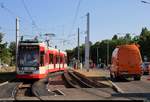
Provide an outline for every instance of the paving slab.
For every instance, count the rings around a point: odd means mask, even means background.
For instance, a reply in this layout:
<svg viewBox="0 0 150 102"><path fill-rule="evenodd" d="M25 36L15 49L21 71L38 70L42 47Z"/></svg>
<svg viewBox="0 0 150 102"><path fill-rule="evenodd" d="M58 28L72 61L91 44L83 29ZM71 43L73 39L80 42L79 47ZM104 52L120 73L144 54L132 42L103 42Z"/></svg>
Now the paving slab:
<svg viewBox="0 0 150 102"><path fill-rule="evenodd" d="M81 69L75 70L73 68L74 71L79 73L85 76L86 77L91 78L89 79L95 80L99 82L110 86L111 87L112 87L112 83L110 81L109 83L108 76L109 78L109 74L108 70L98 69L94 68L96 69L90 69L88 72L86 69L82 69L81 71Z"/></svg>
<svg viewBox="0 0 150 102"><path fill-rule="evenodd" d="M76 69L78 70L73 69L73 70L82 74L88 77L106 77L106 73L107 74L104 70L96 69L89 69L89 71L88 71L85 69Z"/></svg>
<svg viewBox="0 0 150 102"><path fill-rule="evenodd" d="M111 100L112 98L111 94L105 92L101 90L101 91L97 89L96 90L91 88L86 88L76 89L72 88L68 88L66 89L61 89L61 93L62 91L64 95L50 96L41 96L40 98L43 100ZM123 98L119 97L118 99L121 100L119 99L127 100L131 100L127 98ZM117 100L117 98L113 98L116 100Z"/></svg>

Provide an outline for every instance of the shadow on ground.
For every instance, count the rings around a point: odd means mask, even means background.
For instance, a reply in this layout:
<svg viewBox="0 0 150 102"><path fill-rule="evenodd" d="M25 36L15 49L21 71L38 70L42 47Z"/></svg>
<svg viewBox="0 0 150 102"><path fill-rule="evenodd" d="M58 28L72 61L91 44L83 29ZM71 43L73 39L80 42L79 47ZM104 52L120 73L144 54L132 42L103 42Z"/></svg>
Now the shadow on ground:
<svg viewBox="0 0 150 102"><path fill-rule="evenodd" d="M0 72L0 83L1 83L15 79L16 75L16 72Z"/></svg>
<svg viewBox="0 0 150 102"><path fill-rule="evenodd" d="M115 79L111 79L109 76L107 79L112 81L113 82L129 82L134 80L131 78L121 78L123 77Z"/></svg>

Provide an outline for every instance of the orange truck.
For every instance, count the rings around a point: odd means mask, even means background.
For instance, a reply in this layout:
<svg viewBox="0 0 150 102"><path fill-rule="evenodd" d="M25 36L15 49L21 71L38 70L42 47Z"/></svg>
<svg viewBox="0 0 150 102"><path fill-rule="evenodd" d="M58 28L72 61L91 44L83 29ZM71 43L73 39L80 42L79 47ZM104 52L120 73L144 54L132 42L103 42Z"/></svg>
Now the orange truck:
<svg viewBox="0 0 150 102"><path fill-rule="evenodd" d="M127 44L125 45L121 45L116 47L113 52L112 55L111 64L112 62L110 69L110 75L111 79L118 79L132 77L135 79L133 80L140 80L141 78L142 72L141 63L142 65L142 60L139 48L139 46L135 44Z"/></svg>

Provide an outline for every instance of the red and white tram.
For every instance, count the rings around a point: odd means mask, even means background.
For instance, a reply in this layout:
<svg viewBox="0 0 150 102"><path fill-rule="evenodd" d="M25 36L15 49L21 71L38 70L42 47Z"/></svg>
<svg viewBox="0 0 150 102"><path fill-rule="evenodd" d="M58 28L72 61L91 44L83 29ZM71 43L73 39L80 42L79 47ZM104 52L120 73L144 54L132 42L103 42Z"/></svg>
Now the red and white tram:
<svg viewBox="0 0 150 102"><path fill-rule="evenodd" d="M36 41L31 41L27 40L29 41L20 41L18 47L18 56L17 63L18 61L16 72L17 70L17 78L34 79L38 79L46 77L48 73L52 72L61 71L65 70L67 67L67 62L66 64L67 56L66 52L58 50L58 49L50 47L46 47L48 46L44 43Z"/></svg>

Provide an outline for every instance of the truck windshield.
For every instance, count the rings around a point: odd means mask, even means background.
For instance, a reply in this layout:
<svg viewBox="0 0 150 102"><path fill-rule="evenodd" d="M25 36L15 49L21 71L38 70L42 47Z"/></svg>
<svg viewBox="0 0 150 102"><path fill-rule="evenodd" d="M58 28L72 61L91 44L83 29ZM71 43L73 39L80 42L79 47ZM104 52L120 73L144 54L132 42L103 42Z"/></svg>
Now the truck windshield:
<svg viewBox="0 0 150 102"><path fill-rule="evenodd" d="M20 46L19 49L18 64L20 66L39 66L39 55L38 46Z"/></svg>

